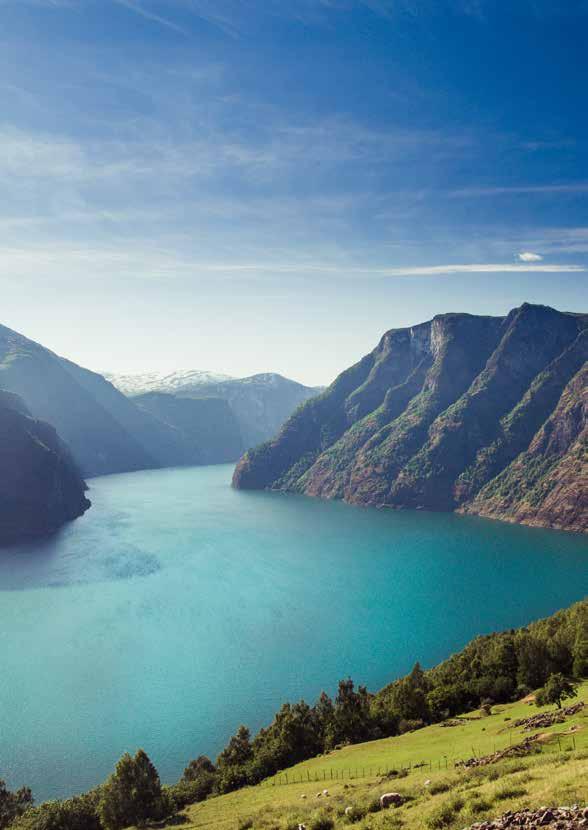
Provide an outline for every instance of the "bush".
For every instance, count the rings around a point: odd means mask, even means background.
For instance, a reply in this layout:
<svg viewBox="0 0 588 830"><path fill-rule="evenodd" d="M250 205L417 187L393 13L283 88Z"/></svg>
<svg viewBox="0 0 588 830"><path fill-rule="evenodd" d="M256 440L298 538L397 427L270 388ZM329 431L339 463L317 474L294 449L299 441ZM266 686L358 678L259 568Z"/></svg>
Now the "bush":
<svg viewBox="0 0 588 830"><path fill-rule="evenodd" d="M428 788L428 792L433 795L449 791L452 787L451 783L445 780L440 780L438 781L433 781Z"/></svg>
<svg viewBox="0 0 588 830"><path fill-rule="evenodd" d="M477 797L471 801L468 806L468 811L474 816L476 816L487 811L491 809L493 803L481 797Z"/></svg>
<svg viewBox="0 0 588 830"><path fill-rule="evenodd" d="M193 780L186 780L182 779L175 784L164 788L172 800L176 810L182 809L186 806L192 804L205 800L212 792L215 782L214 776L204 774L201 778Z"/></svg>
<svg viewBox="0 0 588 830"><path fill-rule="evenodd" d="M0 828L7 828L13 820L25 813L33 804L33 799L31 789L24 787L15 792L12 792L8 790L4 781L0 779Z"/></svg>
<svg viewBox="0 0 588 830"><path fill-rule="evenodd" d="M527 790L523 787L512 784L505 784L496 791L495 796L497 800L505 800L522 797L527 794Z"/></svg>
<svg viewBox="0 0 588 830"><path fill-rule="evenodd" d="M464 805L463 799L456 797L442 804L426 817L425 822L426 826L434 830L441 830L451 824L459 812L463 809Z"/></svg>
<svg viewBox="0 0 588 830"><path fill-rule="evenodd" d="M97 812L98 797L97 790L84 795L61 801L48 802L30 810L9 827L13 830L103 830Z"/></svg>
<svg viewBox="0 0 588 830"><path fill-rule="evenodd" d="M422 728L426 725L423 719L400 719L398 726L398 730L399 734L403 734L409 732L415 731Z"/></svg>
<svg viewBox="0 0 588 830"><path fill-rule="evenodd" d="M334 821L330 817L323 815L319 815L311 820L308 826L310 830L333 830L334 826Z"/></svg>
<svg viewBox="0 0 588 830"><path fill-rule="evenodd" d="M376 797L370 801L366 809L368 813L376 813L381 811L382 807L379 798Z"/></svg>
<svg viewBox="0 0 588 830"><path fill-rule="evenodd" d="M357 822L363 819L367 814L367 810L365 806L356 804L352 805L350 810L346 816L348 822L353 823Z"/></svg>
<svg viewBox="0 0 588 830"><path fill-rule="evenodd" d="M238 820L237 825L238 830L250 830L250 828L253 828L253 818L246 818Z"/></svg>

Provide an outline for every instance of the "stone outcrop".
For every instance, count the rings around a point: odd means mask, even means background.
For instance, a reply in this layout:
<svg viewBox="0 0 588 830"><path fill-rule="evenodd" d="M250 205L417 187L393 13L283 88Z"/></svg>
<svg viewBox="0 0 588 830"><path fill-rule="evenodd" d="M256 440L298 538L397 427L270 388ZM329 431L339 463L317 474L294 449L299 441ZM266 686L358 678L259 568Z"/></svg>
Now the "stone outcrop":
<svg viewBox="0 0 588 830"><path fill-rule="evenodd" d="M588 827L588 808L574 805L559 807L542 807L538 810L507 811L500 817L487 821L478 822L470 826L467 830L505 830L516 827L537 828L551 828L559 830L577 830Z"/></svg>

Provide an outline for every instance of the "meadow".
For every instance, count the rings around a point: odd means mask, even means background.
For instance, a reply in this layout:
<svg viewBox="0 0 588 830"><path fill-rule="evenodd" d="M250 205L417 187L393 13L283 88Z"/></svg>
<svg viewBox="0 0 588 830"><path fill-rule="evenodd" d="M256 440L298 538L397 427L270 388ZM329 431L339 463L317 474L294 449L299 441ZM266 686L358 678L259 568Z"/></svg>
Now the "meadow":
<svg viewBox="0 0 588 830"><path fill-rule="evenodd" d="M539 709L529 700L493 707L490 715L475 712L437 724L403 735L342 748L294 766L255 787L208 799L183 811L181 824L163 826L180 826L188 830L203 828L270 830L290 830L302 822L311 830L330 827L329 818L336 828L353 825L362 830L382 828L429 829L463 827L507 810L587 802L588 793L588 707L559 724L526 732L513 722L553 708ZM456 762L486 755L522 742L528 735L541 734L530 754L472 768L455 767ZM407 799L401 807L371 813L380 794L391 791L398 792ZM588 681L579 686L577 700L588 701ZM352 808L351 816L344 813L347 806ZM391 769L400 774L389 778Z"/></svg>

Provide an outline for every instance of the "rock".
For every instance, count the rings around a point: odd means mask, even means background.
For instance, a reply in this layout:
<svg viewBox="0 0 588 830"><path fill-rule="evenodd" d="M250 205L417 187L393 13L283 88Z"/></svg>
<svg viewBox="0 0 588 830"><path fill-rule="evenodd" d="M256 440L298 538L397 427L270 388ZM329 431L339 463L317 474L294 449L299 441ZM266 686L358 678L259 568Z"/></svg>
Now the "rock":
<svg viewBox="0 0 588 830"><path fill-rule="evenodd" d="M557 808L542 807L538 810L523 810L515 812L507 811L494 820L474 824L464 830L504 830L511 827L524 827L531 828L546 827L552 830L576 830L588 826L588 816L584 815L588 810L580 808L577 804L570 807L565 806Z"/></svg>

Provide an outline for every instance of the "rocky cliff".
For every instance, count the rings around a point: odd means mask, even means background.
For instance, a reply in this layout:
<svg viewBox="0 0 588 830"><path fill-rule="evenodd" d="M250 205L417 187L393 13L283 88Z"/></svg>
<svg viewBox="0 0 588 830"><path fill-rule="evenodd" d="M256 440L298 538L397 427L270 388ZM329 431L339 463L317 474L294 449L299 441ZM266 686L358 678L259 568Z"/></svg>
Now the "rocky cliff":
<svg viewBox="0 0 588 830"><path fill-rule="evenodd" d="M245 454L234 473L235 487L281 489L376 506L458 510L548 526L578 530L588 529L586 494L585 364L588 357L588 316L526 304L501 318L456 314L441 315L423 325L387 332L374 351L341 375L323 394L300 407L273 439ZM546 433L565 437L547 440Z"/></svg>
<svg viewBox="0 0 588 830"><path fill-rule="evenodd" d="M66 522L83 514L91 504L85 496L86 487L69 453L52 426L32 418L20 397L0 389L0 545L52 532Z"/></svg>

